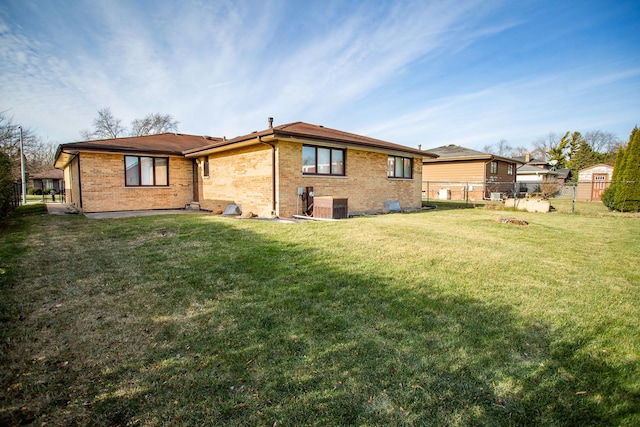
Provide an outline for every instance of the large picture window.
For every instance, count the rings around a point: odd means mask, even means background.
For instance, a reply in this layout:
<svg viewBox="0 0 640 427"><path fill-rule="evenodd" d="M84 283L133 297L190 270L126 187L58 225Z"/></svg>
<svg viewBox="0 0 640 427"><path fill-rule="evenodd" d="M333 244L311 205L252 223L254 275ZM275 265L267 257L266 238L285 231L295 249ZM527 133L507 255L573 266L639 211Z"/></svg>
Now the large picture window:
<svg viewBox="0 0 640 427"><path fill-rule="evenodd" d="M326 175L345 176L345 150L333 148L310 146L305 145L302 149L302 170L303 174L316 175Z"/></svg>
<svg viewBox="0 0 640 427"><path fill-rule="evenodd" d="M164 157L125 156L125 186L168 186L168 158Z"/></svg>
<svg viewBox="0 0 640 427"><path fill-rule="evenodd" d="M412 179L412 171L413 159L404 157L392 156L388 156L388 178L399 178Z"/></svg>

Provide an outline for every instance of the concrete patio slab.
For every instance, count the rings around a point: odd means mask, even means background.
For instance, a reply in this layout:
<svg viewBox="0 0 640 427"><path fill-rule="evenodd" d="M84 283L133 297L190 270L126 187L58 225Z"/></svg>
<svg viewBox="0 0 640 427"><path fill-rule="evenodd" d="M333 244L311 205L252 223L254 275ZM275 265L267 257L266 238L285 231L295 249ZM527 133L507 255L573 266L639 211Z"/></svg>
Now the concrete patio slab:
<svg viewBox="0 0 640 427"><path fill-rule="evenodd" d="M80 213L91 219L102 219L121 218L141 216L180 214L211 215L211 212L202 210L172 209L168 209L166 210L147 210L125 211L102 212L96 213ZM74 214L79 213L75 208L70 205L62 203L46 203L47 209L49 214L54 215Z"/></svg>

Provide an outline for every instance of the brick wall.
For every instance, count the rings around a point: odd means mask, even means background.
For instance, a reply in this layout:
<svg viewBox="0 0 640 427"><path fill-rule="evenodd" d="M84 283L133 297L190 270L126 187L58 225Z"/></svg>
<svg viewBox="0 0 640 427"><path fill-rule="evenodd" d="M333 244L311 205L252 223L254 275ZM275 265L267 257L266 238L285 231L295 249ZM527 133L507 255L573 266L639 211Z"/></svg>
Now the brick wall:
<svg viewBox="0 0 640 427"><path fill-rule="evenodd" d="M278 209L280 217L287 217L301 212L302 203L297 194L297 187L313 187L315 196L331 196L348 199L349 213L356 213L380 211L384 210L384 202L390 200L398 200L402 209L421 207L422 158L415 158L413 164L413 179L391 179L387 177L387 154L369 152L349 148L346 152L345 164L346 177L325 177L302 174L302 144L282 141L278 143L279 171L278 187L279 203Z"/></svg>
<svg viewBox="0 0 640 427"><path fill-rule="evenodd" d="M206 157L200 157L199 176L201 184L200 203L202 208L216 212L223 211L230 202L240 205L243 212L252 212L262 217L272 217L272 160L271 147L267 145L254 145L251 146L209 155L209 177L204 177L202 163Z"/></svg>
<svg viewBox="0 0 640 427"><path fill-rule="evenodd" d="M346 177L303 176L302 171L302 143L279 141L276 145L276 205L275 214L281 217L288 217L299 212L302 203L297 194L297 187L314 187L315 196L331 196L348 199L349 213L383 211L385 201L399 201L401 208L417 208L421 206L422 158L414 158L413 179L387 179L387 155L348 148L346 152ZM124 181L124 154L83 152L67 166L65 173L68 201L85 212L155 209L178 209L193 201L193 185L192 160L179 157L169 157L169 185L165 187L126 187ZM204 177L202 163L206 158L201 156L198 168L199 180L198 197L202 208L216 212L224 210L229 202L241 205L243 212L253 212L262 217L269 217L274 214L272 204L272 147L261 144L209 155L209 177ZM78 186L81 182L82 188L81 197Z"/></svg>
<svg viewBox="0 0 640 427"><path fill-rule="evenodd" d="M387 179L387 155L350 149L346 152L346 177L334 177L302 176L302 143L279 141L276 145L276 216L288 217L301 212L302 202L297 193L297 188L312 186L316 196L331 196L349 199L349 213L382 211L386 200L399 200L401 208L417 208L421 206L421 196L422 158L414 159L413 179ZM209 155L209 178L203 176L203 167L199 167L199 175L202 185L200 196L201 207L216 212L223 211L228 203L234 203L241 206L243 212L253 212L262 217L272 217L272 148L267 145L255 145L248 147ZM201 164L206 158L201 157Z"/></svg>
<svg viewBox="0 0 640 427"><path fill-rule="evenodd" d="M192 160L178 157L169 157L169 185L165 187L126 187L124 176L124 154L113 154L82 152L79 157L81 174L82 196L82 211L91 212L127 210L164 209L175 209L184 208L186 204L192 201L193 194L192 179ZM73 204L78 208L79 198L73 190ZM77 179L73 176L73 182L78 183Z"/></svg>

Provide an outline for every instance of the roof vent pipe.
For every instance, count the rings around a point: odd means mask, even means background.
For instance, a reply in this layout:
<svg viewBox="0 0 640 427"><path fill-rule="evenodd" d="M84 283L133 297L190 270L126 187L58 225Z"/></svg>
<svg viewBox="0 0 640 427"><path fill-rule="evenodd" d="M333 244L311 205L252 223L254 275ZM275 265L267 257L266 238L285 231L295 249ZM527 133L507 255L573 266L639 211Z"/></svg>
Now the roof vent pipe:
<svg viewBox="0 0 640 427"><path fill-rule="evenodd" d="M269 128L272 129L273 127L273 119L274 121L273 117L269 117L268 120L269 124Z"/></svg>

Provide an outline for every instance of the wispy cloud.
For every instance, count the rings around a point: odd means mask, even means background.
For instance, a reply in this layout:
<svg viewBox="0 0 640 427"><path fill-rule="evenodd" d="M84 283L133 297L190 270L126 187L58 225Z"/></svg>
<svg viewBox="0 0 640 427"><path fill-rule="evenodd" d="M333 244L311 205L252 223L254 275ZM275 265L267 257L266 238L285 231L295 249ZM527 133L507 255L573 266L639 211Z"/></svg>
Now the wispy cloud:
<svg viewBox="0 0 640 427"><path fill-rule="evenodd" d="M78 131L91 125L97 109L107 105L126 122L154 111L173 114L184 132L232 136L264 127L268 116L275 116L277 124L301 119L411 145L437 145L441 143L487 144L503 138L514 140L585 123L627 123L629 119L614 119L618 109L608 94L638 88L640 61L616 62L608 58L589 58L559 72L541 62L543 50L557 41L541 31L528 14L509 3L462 1L456 3L433 1L359 2L234 1L132 2L120 0L55 4L25 0L19 3L9 0L0 10L0 110L11 108L20 119L61 142L79 137ZM617 97L617 103L638 111L628 95ZM537 17L544 16L544 4L535 7ZM561 37L569 38L573 31L565 26ZM526 41L526 54L514 40ZM536 46L534 41L543 39L547 45ZM544 65L544 74L535 70Z"/></svg>
<svg viewBox="0 0 640 427"><path fill-rule="evenodd" d="M580 131L603 129L619 120L606 101L609 98L593 94L608 90L609 84L616 81L638 77L638 69L621 70L610 74L585 78L590 70L577 67L571 70L549 75L528 76L482 89L429 100L407 114L397 115L360 131L366 134L379 135L383 138L398 140L405 145L415 146L421 144L424 148L453 143L479 149L507 138L511 144L526 146L548 132ZM618 97L616 103L625 102Z"/></svg>

